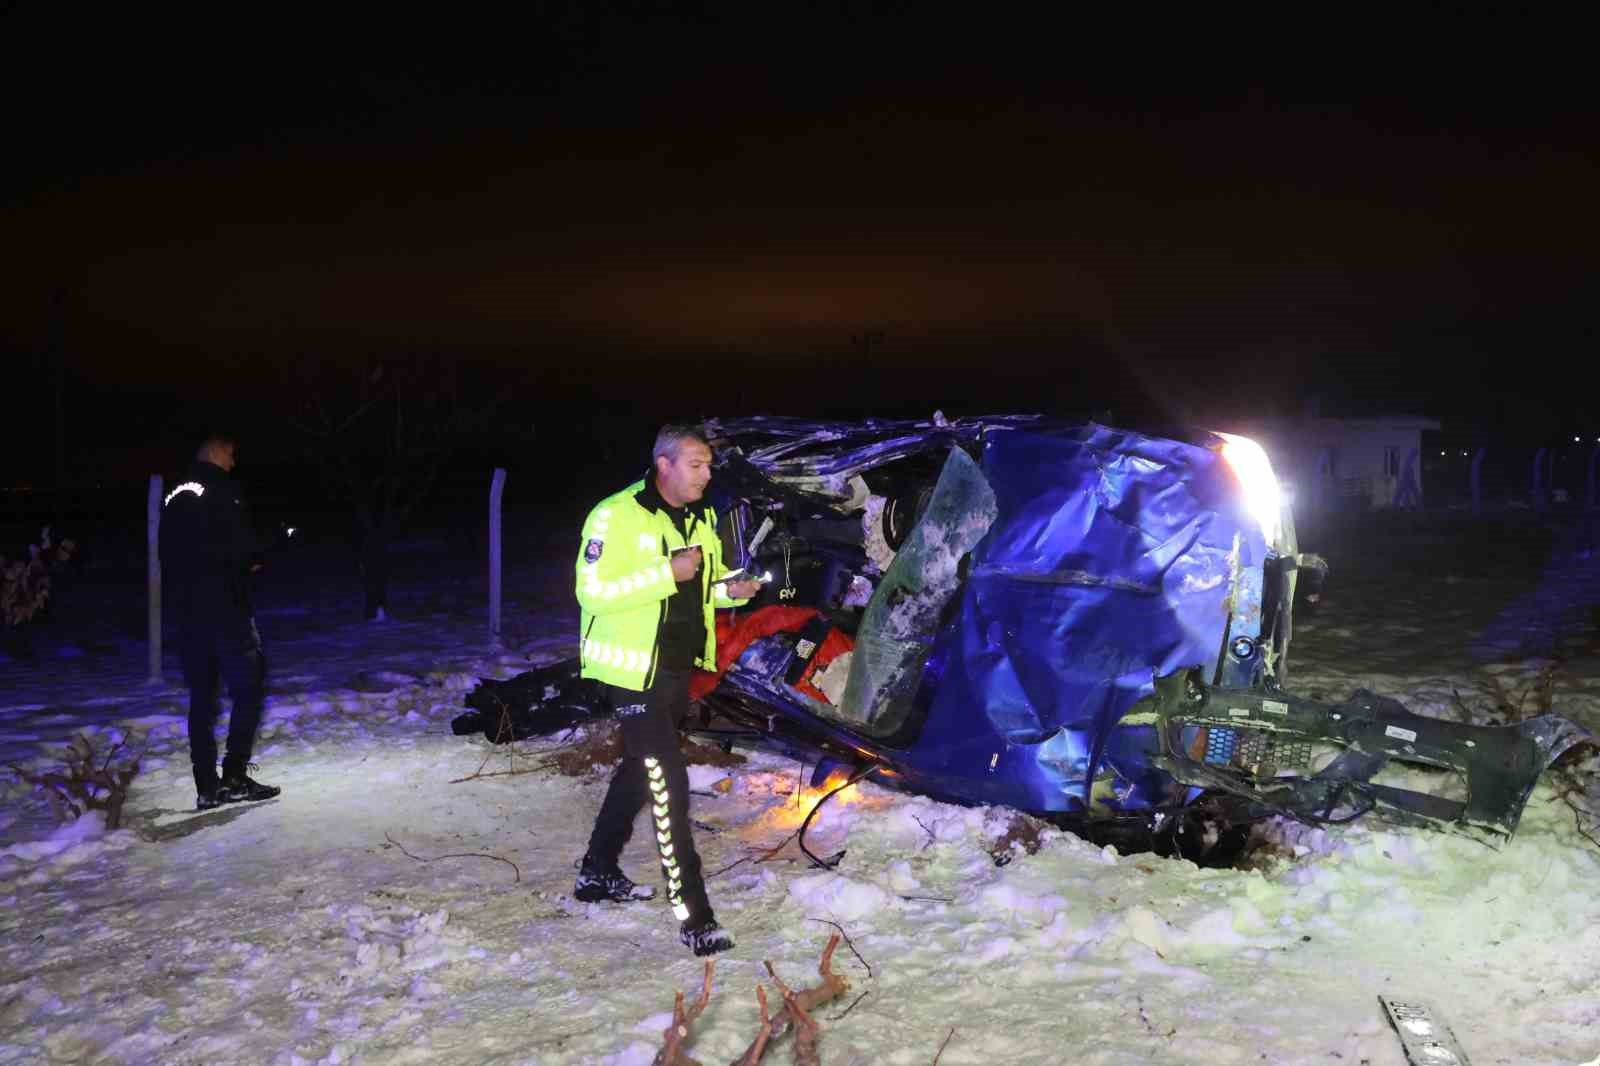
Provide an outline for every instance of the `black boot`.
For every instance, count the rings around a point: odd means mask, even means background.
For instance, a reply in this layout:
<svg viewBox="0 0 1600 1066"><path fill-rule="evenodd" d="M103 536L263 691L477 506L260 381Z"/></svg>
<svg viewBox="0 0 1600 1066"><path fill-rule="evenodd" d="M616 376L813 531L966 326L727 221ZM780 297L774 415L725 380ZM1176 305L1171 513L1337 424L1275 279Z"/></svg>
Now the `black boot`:
<svg viewBox="0 0 1600 1066"><path fill-rule="evenodd" d="M698 921L692 919L684 922L680 929L680 939L683 944L691 949L696 956L707 956L732 949L735 945L730 935L712 916Z"/></svg>
<svg viewBox="0 0 1600 1066"><path fill-rule="evenodd" d="M617 902L627 902L648 900L654 898L655 888L634 883L615 866L605 869L586 855L575 883L574 898L586 902L612 901Z"/></svg>
<svg viewBox="0 0 1600 1066"><path fill-rule="evenodd" d="M209 766L202 763L193 765L193 775L196 787L197 797L195 809L201 811L213 809L223 802L219 794L220 783L215 762L213 760Z"/></svg>
<svg viewBox="0 0 1600 1066"><path fill-rule="evenodd" d="M267 785L255 781L246 774L246 769L256 769L254 764L238 763L225 759L222 778L217 792L218 802L252 802L271 799L279 795L281 791L279 787Z"/></svg>

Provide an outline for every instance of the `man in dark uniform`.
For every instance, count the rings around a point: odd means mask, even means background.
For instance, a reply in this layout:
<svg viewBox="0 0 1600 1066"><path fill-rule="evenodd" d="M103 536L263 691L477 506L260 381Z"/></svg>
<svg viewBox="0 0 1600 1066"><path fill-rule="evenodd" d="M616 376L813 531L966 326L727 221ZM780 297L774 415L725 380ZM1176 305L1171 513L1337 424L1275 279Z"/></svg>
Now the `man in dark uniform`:
<svg viewBox="0 0 1600 1066"><path fill-rule="evenodd" d="M652 471L645 479L599 502L585 523L576 564L576 594L580 604L581 675L602 682L617 715L625 750L599 812L573 893L581 901L652 899L654 890L635 884L621 872L617 862L639 812L648 805L670 905L681 923L680 940L698 956L731 949L734 941L716 920L708 900L690 827L687 768L678 743L678 729L689 709L688 684L693 668L715 669L714 609L744 603L760 585L723 571L715 512L701 501L711 475L711 451L704 437L688 426L666 426L656 438Z"/></svg>
<svg viewBox="0 0 1600 1066"><path fill-rule="evenodd" d="M264 701L264 659L249 597L249 574L260 567L260 548L238 485L231 477L238 445L231 435L214 434L206 438L183 478L166 496L161 519L160 551L170 607L176 617L183 670L190 693L188 732L199 811L228 802L265 800L277 796L281 789L256 782L247 774ZM219 680L226 680L232 704L226 752L219 778L215 726L219 711Z"/></svg>

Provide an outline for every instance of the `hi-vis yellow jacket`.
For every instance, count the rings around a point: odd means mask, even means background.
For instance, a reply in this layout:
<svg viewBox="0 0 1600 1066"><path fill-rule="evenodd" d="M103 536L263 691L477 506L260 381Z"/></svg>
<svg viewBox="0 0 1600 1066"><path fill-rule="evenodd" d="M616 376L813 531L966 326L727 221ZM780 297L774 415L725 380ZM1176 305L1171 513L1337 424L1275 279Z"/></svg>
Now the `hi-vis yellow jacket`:
<svg viewBox="0 0 1600 1066"><path fill-rule="evenodd" d="M687 536L681 535L655 494L641 481L599 502L586 519L576 566L576 596L580 605L581 676L639 692L650 688L657 673L660 631L667 617L667 601L677 589L670 563L671 550L698 544L704 559L699 575L706 639L704 651L695 664L704 669L716 669L715 608L736 606L748 601L728 599L724 585L711 583L724 574L714 512L707 504L689 506L686 517Z"/></svg>

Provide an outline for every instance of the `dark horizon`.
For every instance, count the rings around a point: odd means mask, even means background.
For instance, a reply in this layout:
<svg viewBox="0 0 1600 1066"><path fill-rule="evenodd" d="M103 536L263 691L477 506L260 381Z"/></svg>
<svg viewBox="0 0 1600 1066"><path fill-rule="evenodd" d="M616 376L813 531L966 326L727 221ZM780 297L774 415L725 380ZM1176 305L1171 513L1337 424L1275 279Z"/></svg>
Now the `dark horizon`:
<svg viewBox="0 0 1600 1066"><path fill-rule="evenodd" d="M24 402L7 421L6 477L53 469L55 374L64 376L67 442L135 448L221 413L272 435L298 398L290 364L308 357L338 365L413 351L449 354L485 392L505 396L531 419L582 427L584 409L656 417L744 412L808 414L1109 410L1179 420L1254 412L1415 413L1495 427L1513 423L1600 432L1600 405L1574 382L1593 355L1600 233L1590 88L1548 48L1559 27L1486 18L1453 30L1510 49L1521 32L1545 46L1539 66L1483 68L1469 51L1419 64L1397 32L1384 54L1269 50L1128 68L1061 50L1054 34L896 13L741 13L536 3L503 31L518 46L500 54L479 46L489 29L388 22L380 49L365 24L301 23L288 11L240 30L200 16L96 24L129 46L93 62L63 49L77 29L59 12L7 10L8 37L34 46L9 71L11 164L0 178L8 246L0 345Z"/></svg>

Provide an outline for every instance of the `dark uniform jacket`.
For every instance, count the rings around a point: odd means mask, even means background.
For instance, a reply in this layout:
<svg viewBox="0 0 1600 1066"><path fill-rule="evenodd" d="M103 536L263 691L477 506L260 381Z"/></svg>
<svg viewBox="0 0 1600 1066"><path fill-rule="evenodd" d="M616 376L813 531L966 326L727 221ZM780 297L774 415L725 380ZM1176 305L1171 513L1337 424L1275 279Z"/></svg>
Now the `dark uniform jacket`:
<svg viewBox="0 0 1600 1066"><path fill-rule="evenodd" d="M252 616L249 588L249 569L262 551L238 483L223 469L206 461L195 461L165 497L159 534L166 600L182 626L216 626L228 631L250 623Z"/></svg>

